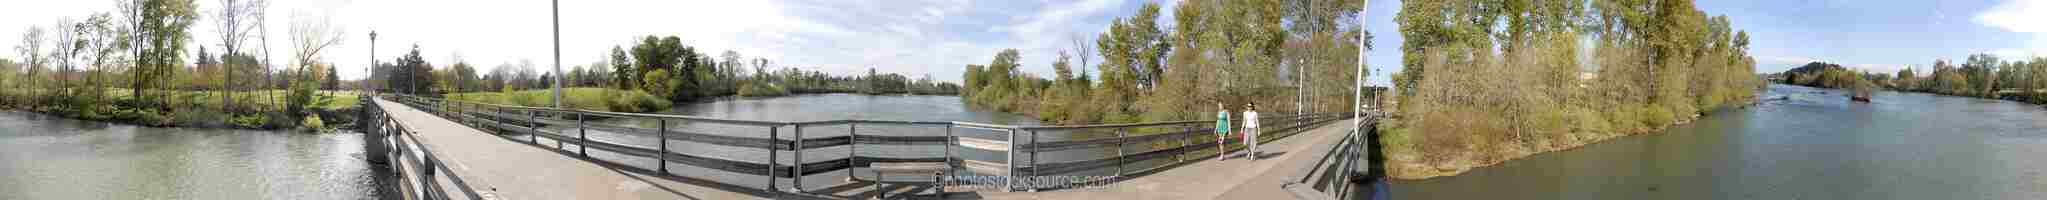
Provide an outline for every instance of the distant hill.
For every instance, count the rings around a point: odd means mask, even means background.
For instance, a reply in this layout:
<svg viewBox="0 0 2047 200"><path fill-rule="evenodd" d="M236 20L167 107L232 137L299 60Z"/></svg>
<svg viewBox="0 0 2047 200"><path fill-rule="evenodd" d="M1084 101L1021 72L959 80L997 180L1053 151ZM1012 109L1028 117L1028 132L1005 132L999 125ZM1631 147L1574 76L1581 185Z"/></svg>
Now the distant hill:
<svg viewBox="0 0 2047 200"><path fill-rule="evenodd" d="M1782 74L1816 74L1824 72L1827 69L1832 69L1847 70L1846 68L1837 64L1821 62L1811 62L1801 66L1787 70Z"/></svg>
<svg viewBox="0 0 2047 200"><path fill-rule="evenodd" d="M1858 73L1836 64L1821 62L1811 62L1799 67L1793 68L1778 74L1782 78L1774 78L1779 82L1785 84L1802 85L1807 86L1829 88L1847 88L1861 86L1867 86L1865 84L1874 84L1860 76Z"/></svg>

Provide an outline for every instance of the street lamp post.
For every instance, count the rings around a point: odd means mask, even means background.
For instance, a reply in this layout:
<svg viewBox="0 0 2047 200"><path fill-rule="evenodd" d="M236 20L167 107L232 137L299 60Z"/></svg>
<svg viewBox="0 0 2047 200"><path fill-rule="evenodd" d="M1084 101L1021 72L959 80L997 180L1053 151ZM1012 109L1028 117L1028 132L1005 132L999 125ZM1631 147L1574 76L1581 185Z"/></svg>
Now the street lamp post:
<svg viewBox="0 0 2047 200"><path fill-rule="evenodd" d="M388 163L388 147L383 139L384 133L369 126L359 126L364 130L362 136L365 153L365 159L374 164L384 166ZM374 69L375 61L374 46L377 33L373 30L370 34L371 45L370 66ZM363 81L363 88L368 89L371 82L369 77ZM372 97L376 96L376 90L370 88ZM380 122L372 122L358 121L357 124L374 123ZM374 70L366 70L371 72L370 77L374 77ZM365 120L372 118L366 116L358 119ZM364 103L376 103L374 102L361 102Z"/></svg>
<svg viewBox="0 0 2047 200"><path fill-rule="evenodd" d="M1360 28L1360 36L1358 39L1358 46L1360 49L1356 66L1356 75L1354 85L1354 105L1349 109L1353 110L1353 132L1351 133L1353 137L1365 137L1370 135L1358 135L1363 133L1361 125L1363 113L1363 100L1365 75L1366 52L1365 47L1367 38L1363 38L1364 30L1364 26L1368 23L1365 21L1366 15L1366 8L1370 2L1360 2L1367 5L1361 5L1358 15L1358 20ZM1358 142L1365 149L1371 149L1370 144L1365 142ZM1363 164L1370 166L1374 164L1368 159L1364 159ZM1367 141L1376 140L1376 138L1366 138L1358 141ZM1351 171L1350 167L1346 166L1345 171ZM1370 173L1370 168L1366 167L1366 173Z"/></svg>
<svg viewBox="0 0 2047 200"><path fill-rule="evenodd" d="M563 74L561 68L560 54L559 13L559 5L558 0L552 1L553 29L554 55L554 72L552 77L553 81L553 103L555 108L562 108L562 78Z"/></svg>
<svg viewBox="0 0 2047 200"><path fill-rule="evenodd" d="M375 77L375 73L373 69L375 66L375 44L377 33L373 30L369 33L370 45L370 61L369 66L366 70L366 74L370 76L365 78L364 85L366 89L370 89L373 96L379 91L368 87L371 79Z"/></svg>

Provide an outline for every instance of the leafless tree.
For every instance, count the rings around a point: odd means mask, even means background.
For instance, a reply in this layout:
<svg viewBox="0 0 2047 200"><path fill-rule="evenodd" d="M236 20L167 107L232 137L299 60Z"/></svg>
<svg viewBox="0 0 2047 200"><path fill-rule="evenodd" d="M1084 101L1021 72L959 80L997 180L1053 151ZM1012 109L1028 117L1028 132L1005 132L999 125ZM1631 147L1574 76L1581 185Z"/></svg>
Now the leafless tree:
<svg viewBox="0 0 2047 200"><path fill-rule="evenodd" d="M340 43L343 38L342 30L332 26L331 19L324 16L316 16L303 13L296 14L290 30L290 35L294 49L294 58L297 62L299 73L305 73L306 67L317 63L322 50Z"/></svg>
<svg viewBox="0 0 2047 200"><path fill-rule="evenodd" d="M1073 56L1078 58L1080 65L1074 67L1084 75L1085 73L1085 69L1091 68L1089 62L1093 54L1092 50L1094 49L1095 45L1088 43L1092 40L1086 39L1085 35L1076 33L1070 38L1072 45L1071 47L1074 54Z"/></svg>
<svg viewBox="0 0 2047 200"><path fill-rule="evenodd" d="M28 30L23 33L21 42L16 48L23 56L26 62L24 66L26 72L21 80L28 80L32 85L37 83L36 78L37 72L47 61L43 59L42 52L45 51L47 32L43 27L37 26L31 26ZM29 104L32 105L40 105L38 104Z"/></svg>
<svg viewBox="0 0 2047 200"><path fill-rule="evenodd" d="M223 58L241 54L241 47L250 35L252 30L263 25L256 18L260 18L265 12L268 3L264 0L220 0L220 8L215 11L216 33L221 41L222 48L226 50ZM223 108L229 108L233 107L232 91L238 91L225 81L222 81L223 90L222 101ZM234 80L236 63L234 63L237 59L222 59L224 80Z"/></svg>

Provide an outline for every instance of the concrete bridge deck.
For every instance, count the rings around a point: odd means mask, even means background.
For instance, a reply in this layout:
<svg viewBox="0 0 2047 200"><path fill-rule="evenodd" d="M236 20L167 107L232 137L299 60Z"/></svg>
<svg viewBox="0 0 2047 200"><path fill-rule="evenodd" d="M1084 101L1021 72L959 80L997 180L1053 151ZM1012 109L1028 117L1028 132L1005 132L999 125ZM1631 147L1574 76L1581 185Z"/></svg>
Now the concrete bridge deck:
<svg viewBox="0 0 2047 200"><path fill-rule="evenodd" d="M385 109L391 117L416 131L417 143L431 147L430 151L483 199L872 199L876 194L872 186L865 183L830 185L803 193L794 193L703 184L699 181L596 161L544 147L505 139L396 102L378 99L372 102ZM1338 142L1350 129L1346 123L1329 123L1316 126L1298 134L1262 145L1258 160L1247 159L1242 151L1232 152L1229 160L1215 161L1214 155L1203 156L1203 161L1188 163L1117 182L1104 189L1081 189L1033 192L977 191L956 190L945 193L947 199L1293 199L1281 186L1287 179L1299 177L1293 172L1308 165L1315 165L1321 155L1316 147ZM930 195L918 196L906 195L923 188L890 185L890 198L930 199Z"/></svg>
<svg viewBox="0 0 2047 200"><path fill-rule="evenodd" d="M1013 192L985 192L977 194L988 199L1114 199L1123 200L1146 199L1177 200L1208 199L1294 199L1293 195L1280 186L1289 179L1300 178L1295 170L1314 164L1321 156L1318 148L1336 143L1350 130L1347 123L1340 122L1320 125L1299 134L1261 145L1258 161L1247 159L1242 151L1230 153L1227 160L1216 161L1213 154L1203 160L1118 182L1105 189L1089 191Z"/></svg>

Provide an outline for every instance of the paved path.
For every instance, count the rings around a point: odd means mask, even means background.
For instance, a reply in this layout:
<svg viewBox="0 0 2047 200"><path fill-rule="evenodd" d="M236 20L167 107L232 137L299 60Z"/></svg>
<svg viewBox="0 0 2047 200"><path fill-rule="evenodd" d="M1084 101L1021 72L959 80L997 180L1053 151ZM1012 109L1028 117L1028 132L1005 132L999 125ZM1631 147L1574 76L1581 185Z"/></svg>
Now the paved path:
<svg viewBox="0 0 2047 200"><path fill-rule="evenodd" d="M451 169L482 196L500 199L769 199L761 194L743 193L692 184L648 174L638 173L634 170L608 166L501 138L394 102L379 99L375 102L401 123L418 131L418 142L425 145Z"/></svg>
<svg viewBox="0 0 2047 200"><path fill-rule="evenodd" d="M1148 199L1186 200L1209 199L1243 199L1276 200L1294 199L1293 195L1281 188L1281 183L1288 179L1298 178L1297 170L1307 165L1315 164L1322 154L1317 147L1330 145L1337 142L1349 131L1347 119L1321 125L1313 129L1266 144L1260 144L1261 158L1255 161L1244 158L1241 152L1232 154L1229 160L1216 161L1211 155L1207 160L1193 163L1113 184L1110 188L1100 191L1057 191L1032 193L1024 192L984 192L977 195L990 199L1112 199L1125 200Z"/></svg>

